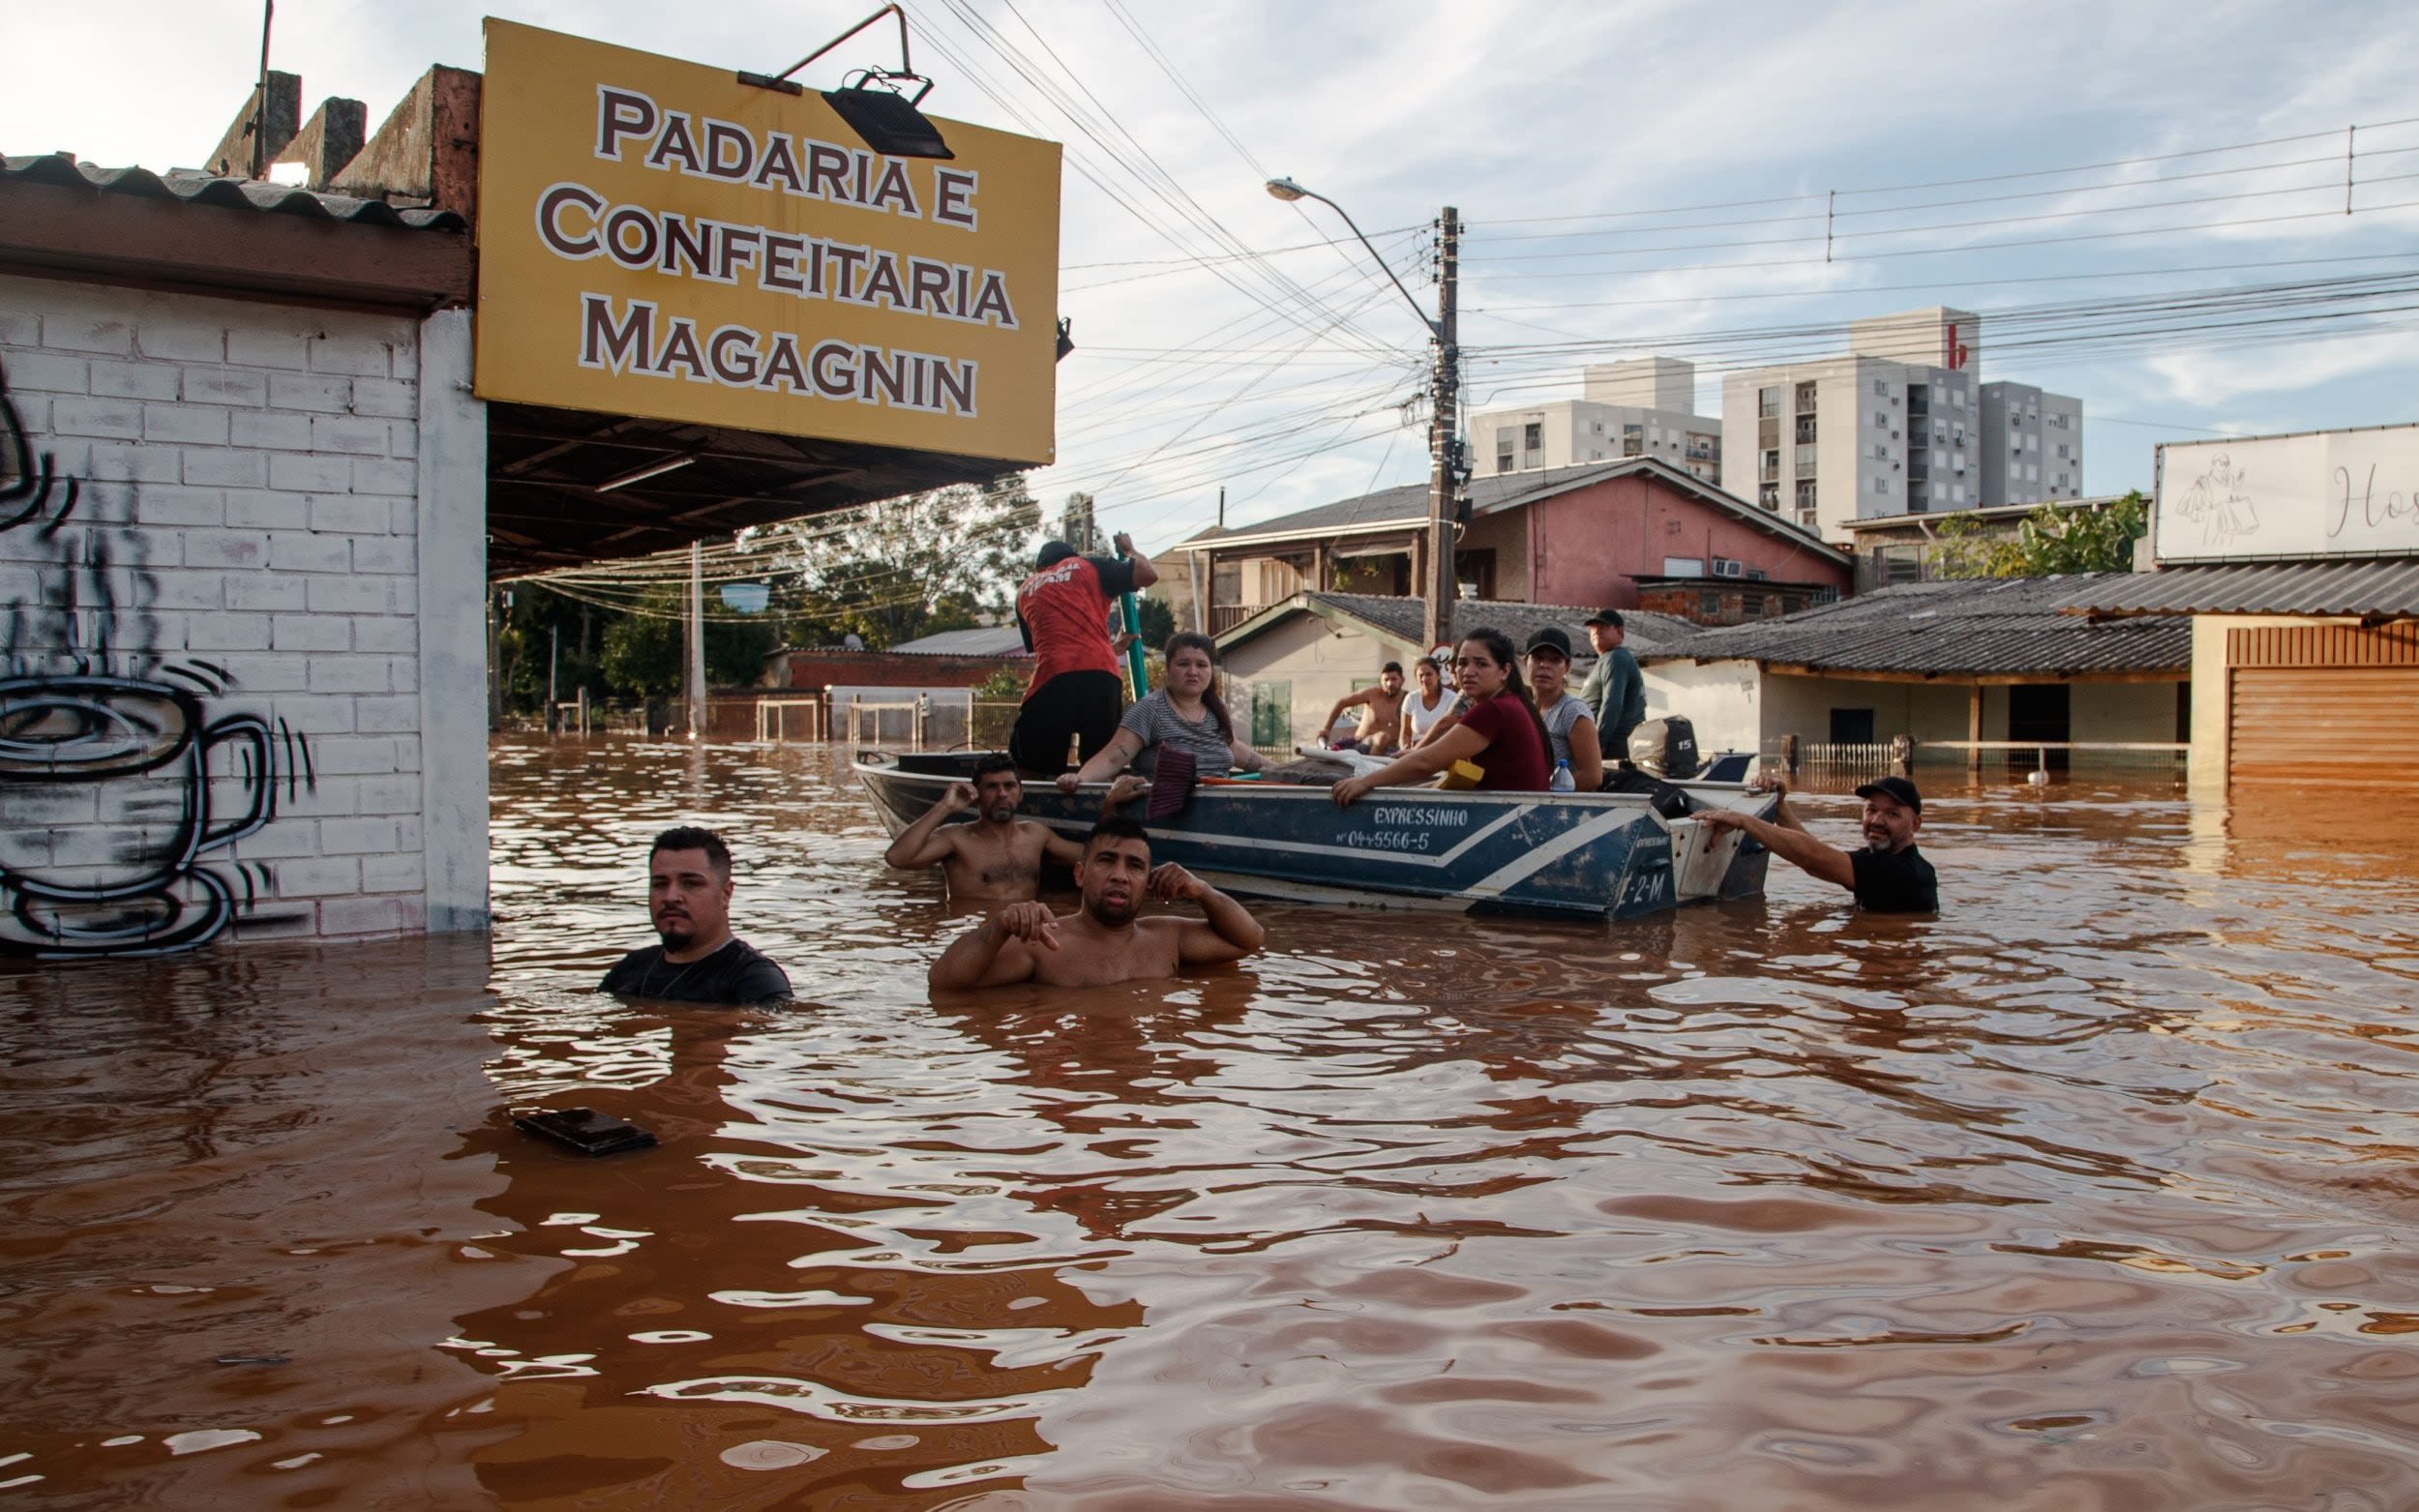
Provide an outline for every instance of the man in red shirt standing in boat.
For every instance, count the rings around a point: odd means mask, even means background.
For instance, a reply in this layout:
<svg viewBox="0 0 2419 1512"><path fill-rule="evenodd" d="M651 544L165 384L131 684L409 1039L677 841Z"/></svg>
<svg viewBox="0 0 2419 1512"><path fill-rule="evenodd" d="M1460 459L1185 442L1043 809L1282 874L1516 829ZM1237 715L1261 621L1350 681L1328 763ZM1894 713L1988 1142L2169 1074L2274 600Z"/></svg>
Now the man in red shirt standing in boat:
<svg viewBox="0 0 2419 1512"><path fill-rule="evenodd" d="M1037 660L1009 742L1009 752L1026 773L1053 779L1066 769L1069 739L1078 742L1080 760L1091 757L1115 737L1124 703L1117 662L1124 641L1113 641L1106 628L1108 612L1120 596L1155 584L1158 576L1150 560L1136 555L1129 536L1121 532L1114 538L1119 557L1083 556L1064 541L1049 541L1038 551L1037 570L1021 584L1016 595L1017 621L1025 643Z"/></svg>

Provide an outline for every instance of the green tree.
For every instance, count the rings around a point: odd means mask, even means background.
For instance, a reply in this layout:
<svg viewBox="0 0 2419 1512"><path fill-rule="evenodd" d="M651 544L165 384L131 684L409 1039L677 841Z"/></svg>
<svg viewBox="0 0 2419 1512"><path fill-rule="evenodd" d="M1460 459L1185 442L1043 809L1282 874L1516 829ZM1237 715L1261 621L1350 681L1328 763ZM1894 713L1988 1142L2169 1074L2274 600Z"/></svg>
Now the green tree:
<svg viewBox="0 0 2419 1512"><path fill-rule="evenodd" d="M684 595L668 592L651 595L638 609L615 620L605 632L600 662L608 691L625 696L669 697L684 691L686 645ZM780 623L770 614L733 617L709 595L703 627L706 680L709 687L752 686L762 680L763 658L778 647L782 638Z"/></svg>
<svg viewBox="0 0 2419 1512"><path fill-rule="evenodd" d="M684 679L682 628L672 616L673 603L668 594L616 620L604 633L600 666L610 691L622 696L664 697L681 692Z"/></svg>
<svg viewBox="0 0 2419 1512"><path fill-rule="evenodd" d="M2014 536L1987 536L1977 513L1967 512L1945 518L1934 530L1933 575L1945 578L2004 578L2132 570L2134 543L2147 532L2148 500L2135 489L2103 509L2091 510L2044 504L2024 517Z"/></svg>
<svg viewBox="0 0 2419 1512"><path fill-rule="evenodd" d="M775 527L759 535L760 542L787 542L783 571L795 583L796 629L833 639L851 632L879 649L941 629L969 627L1004 616L1015 585L1029 570L1041 510L1018 474L982 487L958 486L892 500L835 523L811 519Z"/></svg>
<svg viewBox="0 0 2419 1512"><path fill-rule="evenodd" d="M1154 653L1164 648L1166 641L1177 633L1173 609L1165 600L1146 594L1138 597L1138 615L1142 644Z"/></svg>

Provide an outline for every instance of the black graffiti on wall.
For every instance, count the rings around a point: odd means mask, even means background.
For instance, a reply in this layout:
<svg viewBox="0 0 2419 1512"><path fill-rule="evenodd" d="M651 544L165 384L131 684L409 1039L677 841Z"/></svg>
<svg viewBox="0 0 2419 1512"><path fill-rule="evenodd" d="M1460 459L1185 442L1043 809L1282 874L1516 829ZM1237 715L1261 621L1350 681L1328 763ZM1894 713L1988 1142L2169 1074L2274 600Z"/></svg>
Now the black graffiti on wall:
<svg viewBox="0 0 2419 1512"><path fill-rule="evenodd" d="M0 370L0 533L31 523L39 524L39 534L45 539L56 533L75 508L81 490L77 480L57 477L50 453L34 453L6 383L5 370Z"/></svg>
<svg viewBox="0 0 2419 1512"><path fill-rule="evenodd" d="M35 450L0 370L0 535L33 524L36 552L0 552L26 587L7 605L7 663L0 674L0 953L45 957L140 955L189 948L218 936L240 918L271 922L276 875L267 864L213 856L277 819L281 790L288 801L316 786L307 737L253 712L221 710L233 679L224 666L162 654L159 616L146 606L159 593L142 530L129 522L101 520L100 491L56 468L52 453ZM67 531L79 500L96 506Z"/></svg>

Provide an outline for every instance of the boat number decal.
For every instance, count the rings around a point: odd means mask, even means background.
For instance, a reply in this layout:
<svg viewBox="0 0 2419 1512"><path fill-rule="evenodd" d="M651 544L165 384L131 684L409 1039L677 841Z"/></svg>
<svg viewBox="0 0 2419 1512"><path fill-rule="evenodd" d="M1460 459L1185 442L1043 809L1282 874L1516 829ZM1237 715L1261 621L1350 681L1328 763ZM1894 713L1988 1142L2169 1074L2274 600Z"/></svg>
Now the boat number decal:
<svg viewBox="0 0 2419 1512"><path fill-rule="evenodd" d="M1378 831L1352 830L1338 835L1335 844L1356 849L1424 852L1429 851L1432 836L1424 830Z"/></svg>
<svg viewBox="0 0 2419 1512"><path fill-rule="evenodd" d="M1387 805L1376 805L1370 810L1373 821L1378 826L1435 828L1466 828L1471 820L1470 810L1456 807Z"/></svg>
<svg viewBox="0 0 2419 1512"><path fill-rule="evenodd" d="M1629 881L1621 906L1628 907L1655 904L1659 902L1670 876L1668 871L1653 870L1634 875Z"/></svg>

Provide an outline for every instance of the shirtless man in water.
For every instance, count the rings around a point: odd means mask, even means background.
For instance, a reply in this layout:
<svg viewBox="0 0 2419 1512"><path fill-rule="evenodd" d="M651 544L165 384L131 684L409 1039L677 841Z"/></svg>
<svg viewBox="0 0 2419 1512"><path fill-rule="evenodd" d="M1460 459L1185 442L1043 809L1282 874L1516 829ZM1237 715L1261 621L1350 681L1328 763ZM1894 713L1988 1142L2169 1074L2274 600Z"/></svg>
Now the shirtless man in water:
<svg viewBox="0 0 2419 1512"><path fill-rule="evenodd" d="M897 870L920 870L939 863L953 901L996 904L1032 900L1039 891L1041 866L1045 857L1071 868L1081 860L1081 847L1038 822L1017 818L1023 785L1013 757L996 753L977 762L971 783L951 783L932 808L899 834L885 853L885 863ZM979 815L972 824L949 824L944 821L971 807ZM1111 790L1110 803L1123 802L1140 789L1138 784L1129 791Z"/></svg>
<svg viewBox="0 0 2419 1512"><path fill-rule="evenodd" d="M1234 962L1261 948L1266 932L1239 903L1172 863L1151 867L1148 836L1136 821L1115 816L1102 819L1087 838L1076 873L1082 903L1077 911L1057 916L1037 901L1008 904L950 945L929 969L928 982L934 989L965 989L1031 981L1057 986L1092 986L1175 975L1179 968ZM1138 916L1146 894L1166 902L1194 901L1202 904L1203 920Z"/></svg>

